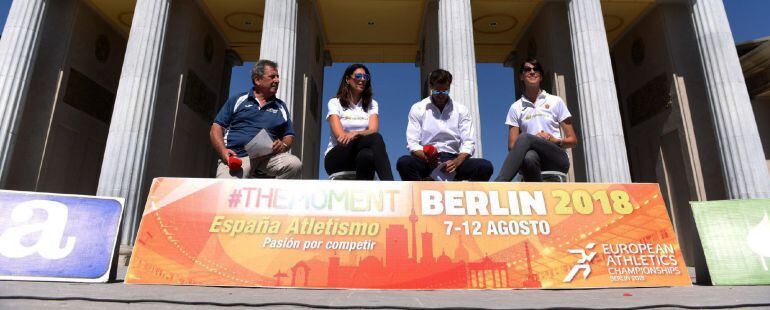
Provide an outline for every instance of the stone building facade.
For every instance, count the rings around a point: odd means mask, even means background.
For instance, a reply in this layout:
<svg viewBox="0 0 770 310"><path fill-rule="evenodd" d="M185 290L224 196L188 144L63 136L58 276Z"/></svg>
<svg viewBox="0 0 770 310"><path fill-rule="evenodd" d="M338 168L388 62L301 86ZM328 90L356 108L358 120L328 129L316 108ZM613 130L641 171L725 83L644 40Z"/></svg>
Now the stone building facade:
<svg viewBox="0 0 770 310"><path fill-rule="evenodd" d="M430 71L441 67L454 73L453 96L468 105L479 129L476 63L502 63L515 69L528 57L537 57L548 65L544 83L548 91L564 98L573 114L581 144L569 154L573 163L569 178L577 182L659 182L687 257L696 260L695 230L687 201L770 197L769 155L768 44L753 44L739 58L721 0L523 0L509 1L487 0L254 0L232 1L204 0L147 0L125 1L89 0L14 0L0 42L0 184L6 189L117 196L127 198L122 244L132 244L151 180L155 177L211 177L217 160L206 138L214 114L227 97L232 66L262 58L278 61L282 81L278 96L288 102L299 139L292 151L304 161L303 178L318 178L323 68L335 62L414 62L424 76ZM748 87L740 66L747 67Z"/></svg>

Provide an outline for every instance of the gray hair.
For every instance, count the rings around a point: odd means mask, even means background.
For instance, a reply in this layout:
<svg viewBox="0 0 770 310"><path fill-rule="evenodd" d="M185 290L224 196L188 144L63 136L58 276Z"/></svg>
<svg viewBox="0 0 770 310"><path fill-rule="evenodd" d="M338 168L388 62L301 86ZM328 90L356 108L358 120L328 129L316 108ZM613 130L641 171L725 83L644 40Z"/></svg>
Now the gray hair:
<svg viewBox="0 0 770 310"><path fill-rule="evenodd" d="M259 77L260 78L264 76L265 72L265 67L267 66L275 68L277 70L279 65L275 62L270 60L262 59L261 59L254 65L252 69L251 74L252 82L255 78Z"/></svg>

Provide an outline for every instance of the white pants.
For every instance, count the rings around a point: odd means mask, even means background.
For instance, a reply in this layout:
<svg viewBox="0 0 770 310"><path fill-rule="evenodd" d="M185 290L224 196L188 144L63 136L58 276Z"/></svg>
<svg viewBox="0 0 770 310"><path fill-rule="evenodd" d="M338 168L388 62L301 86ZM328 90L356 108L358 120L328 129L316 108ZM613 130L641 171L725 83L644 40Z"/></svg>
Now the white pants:
<svg viewBox="0 0 770 310"><path fill-rule="evenodd" d="M300 177L302 165L300 160L295 156L287 152L283 152L278 154L251 159L248 156L244 157L239 157L242 161L242 169L235 172L230 172L228 165L220 161L217 170L216 177L219 178L239 179L244 178L252 178L255 170L258 170L266 175L273 176L280 179L290 179Z"/></svg>

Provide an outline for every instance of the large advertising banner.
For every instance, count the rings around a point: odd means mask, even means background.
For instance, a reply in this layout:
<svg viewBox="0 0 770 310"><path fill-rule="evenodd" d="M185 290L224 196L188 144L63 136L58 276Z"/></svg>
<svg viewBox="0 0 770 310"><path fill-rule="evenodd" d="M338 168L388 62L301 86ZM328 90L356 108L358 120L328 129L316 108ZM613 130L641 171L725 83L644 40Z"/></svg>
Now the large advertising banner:
<svg viewBox="0 0 770 310"><path fill-rule="evenodd" d="M162 179L154 181L143 216L125 283L335 288L406 289L470 289L632 287L690 285L690 280L657 184L517 183L472 183L269 180Z"/></svg>
<svg viewBox="0 0 770 310"><path fill-rule="evenodd" d="M123 199L115 198L13 191L2 190L0 194L0 280L64 281L73 282L106 282L115 278L118 247L117 243L123 209Z"/></svg>
<svg viewBox="0 0 770 310"><path fill-rule="evenodd" d="M703 248L711 280L714 285L751 285L770 284L770 221L767 216L770 212L770 199L748 199L746 200L735 200L691 202L694 217Z"/></svg>

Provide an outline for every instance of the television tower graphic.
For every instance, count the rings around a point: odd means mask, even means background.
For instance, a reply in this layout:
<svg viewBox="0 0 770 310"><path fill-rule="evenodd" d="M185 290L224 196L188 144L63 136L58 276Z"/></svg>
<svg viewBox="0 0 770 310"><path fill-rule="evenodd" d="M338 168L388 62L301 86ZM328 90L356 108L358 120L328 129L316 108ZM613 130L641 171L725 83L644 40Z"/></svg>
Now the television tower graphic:
<svg viewBox="0 0 770 310"><path fill-rule="evenodd" d="M534 288L543 287L537 276L533 272L531 264L531 259L530 255L529 246L528 247L529 242L525 242L525 252L527 264L527 272L528 270L527 279L523 282L524 287Z"/></svg>
<svg viewBox="0 0 770 310"><path fill-rule="evenodd" d="M413 205L409 219L410 223L411 221L412 228L411 233L412 231L412 258L416 263L417 259L417 252L416 231L416 224L418 220L415 210Z"/></svg>

